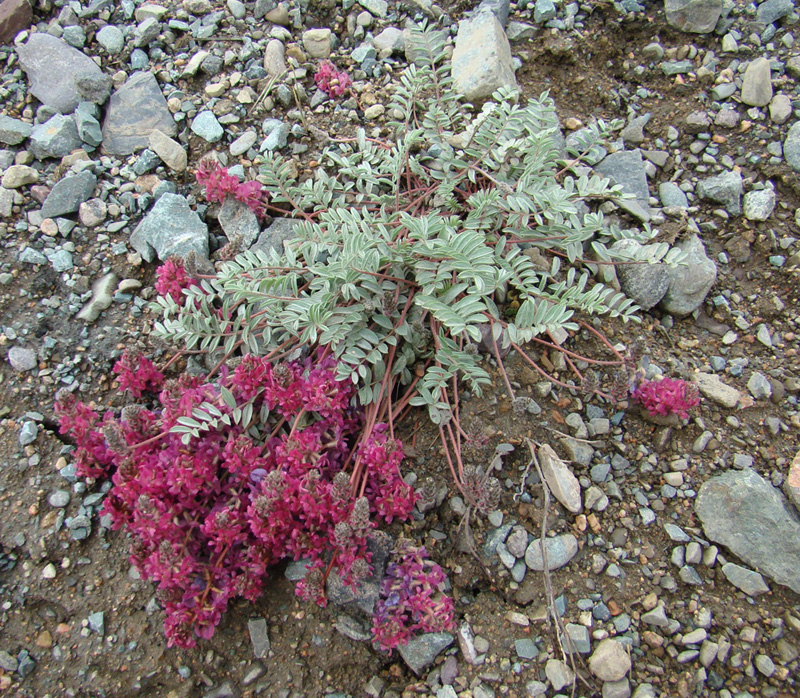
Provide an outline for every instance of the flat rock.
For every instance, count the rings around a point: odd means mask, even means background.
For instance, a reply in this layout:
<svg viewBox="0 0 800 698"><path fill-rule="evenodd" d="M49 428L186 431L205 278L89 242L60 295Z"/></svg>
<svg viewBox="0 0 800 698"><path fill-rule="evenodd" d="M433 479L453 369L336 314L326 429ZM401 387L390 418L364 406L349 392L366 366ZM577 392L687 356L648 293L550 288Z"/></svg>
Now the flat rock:
<svg viewBox="0 0 800 698"><path fill-rule="evenodd" d="M669 207L688 208L688 199L685 193L681 190L679 186L673 182L664 182L659 185L659 197L663 207Z"/></svg>
<svg viewBox="0 0 800 698"><path fill-rule="evenodd" d="M14 370L21 372L29 371L35 369L38 365L38 361L36 353L31 349L26 347L14 346L9 349L8 354L8 360Z"/></svg>
<svg viewBox="0 0 800 698"><path fill-rule="evenodd" d="M181 172L185 170L188 164L188 155L182 145L158 129L154 129L150 134L149 139L149 146L171 170Z"/></svg>
<svg viewBox="0 0 800 698"><path fill-rule="evenodd" d="M230 154L235 157L244 154L254 145L258 138L256 131L248 130L243 133L234 141L230 144L229 149Z"/></svg>
<svg viewBox="0 0 800 698"><path fill-rule="evenodd" d="M38 180L39 172L35 169L25 165L11 165L3 174L1 182L3 187L10 190L19 188L31 184L35 184Z"/></svg>
<svg viewBox="0 0 800 698"><path fill-rule="evenodd" d="M775 581L800 594L800 517L780 490L774 487L753 469L746 468L742 470L730 470L705 482L700 488L695 504L695 510L703 525L706 536L715 542L724 545L746 563Z"/></svg>
<svg viewBox="0 0 800 698"><path fill-rule="evenodd" d="M579 513L582 507L581 494L581 488L577 479L568 466L561 460L553 449L547 444L543 444L538 450L539 461L545 480L553 495L567 510L573 513Z"/></svg>
<svg viewBox="0 0 800 698"><path fill-rule="evenodd" d="M552 658L547 661L545 668L545 674L554 691L557 692L574 681L574 674L570 668L561 660Z"/></svg>
<svg viewBox="0 0 800 698"><path fill-rule="evenodd" d="M767 0L758 6L756 17L759 23L766 25L771 24L788 15L794 10L794 0Z"/></svg>
<svg viewBox="0 0 800 698"><path fill-rule="evenodd" d="M704 245L698 236L694 234L681 240L675 247L687 254L685 263L669 268L669 288L661 303L660 307L667 312L678 317L685 317L699 308L716 281L717 275L717 264L707 256Z"/></svg>
<svg viewBox="0 0 800 698"><path fill-rule="evenodd" d="M48 158L60 158L70 154L74 150L80 148L82 143L80 138L75 120L72 116L56 114L43 124L39 124L33 127L28 148L36 158L42 160Z"/></svg>
<svg viewBox="0 0 800 698"><path fill-rule="evenodd" d="M589 669L596 677L605 682L622 680L631 669L631 660L628 652L622 644L613 638L606 638L600 642L588 660Z"/></svg>
<svg viewBox="0 0 800 698"><path fill-rule="evenodd" d="M0 3L0 44L11 43L15 36L21 31L29 27L32 22L32 15L31 2L28 0L3 0Z"/></svg>
<svg viewBox="0 0 800 698"><path fill-rule="evenodd" d="M17 145L21 143L30 136L33 128L32 124L4 115L0 115L0 142L9 145Z"/></svg>
<svg viewBox="0 0 800 698"><path fill-rule="evenodd" d="M41 210L42 218L53 218L77 211L81 203L92 197L98 178L91 172L85 170L77 174L66 176L57 182L46 198Z"/></svg>
<svg viewBox="0 0 800 698"><path fill-rule="evenodd" d="M639 204L646 208L649 207L649 191L646 172L640 149L629 151L620 151L610 154L594 167L595 171L620 185L625 192L634 195Z"/></svg>
<svg viewBox="0 0 800 698"><path fill-rule="evenodd" d="M773 96L770 62L765 57L759 57L748 64L743 77L741 96L742 102L750 106L762 107L769 104Z"/></svg>
<svg viewBox="0 0 800 698"><path fill-rule="evenodd" d="M709 33L713 31L722 12L723 0L665 0L665 10L667 22L678 30L690 33Z"/></svg>
<svg viewBox="0 0 800 698"><path fill-rule="evenodd" d="M111 85L110 80L93 60L61 39L46 33L35 33L23 44L16 47L20 60L20 64L30 80L30 92L44 104L64 114L72 113L80 101L91 101L101 104L107 99Z"/></svg>
<svg viewBox="0 0 800 698"><path fill-rule="evenodd" d="M133 232L130 239L131 244L146 262L152 262L156 257L162 261L172 256L184 257L192 251L202 258L207 258L209 253L207 226L191 208L184 196L171 193L163 193L150 211Z"/></svg>
<svg viewBox="0 0 800 698"><path fill-rule="evenodd" d="M248 619L248 629L255 658L260 659L267 658L270 650L270 640L269 640L267 623L264 618Z"/></svg>
<svg viewBox="0 0 800 698"><path fill-rule="evenodd" d="M761 574L738 565L734 563L727 563L721 567L723 573L730 583L748 595L754 597L768 592L769 588Z"/></svg>
<svg viewBox="0 0 800 698"><path fill-rule="evenodd" d="M112 155L128 155L136 151L149 147L149 139L152 132L158 130L171 137L176 134L177 128L160 88L153 74L145 71L132 74L121 88L115 91L110 98L103 126L103 150Z"/></svg>
<svg viewBox="0 0 800 698"><path fill-rule="evenodd" d="M795 172L800 172L800 121L796 121L791 127L788 132L783 145L783 151L785 160Z"/></svg>
<svg viewBox="0 0 800 698"><path fill-rule="evenodd" d="M724 407L731 409L735 407L741 398L741 393L735 388L724 383L718 375L699 372L694 373L694 381L697 385L701 393L707 398Z"/></svg>
<svg viewBox="0 0 800 698"><path fill-rule="evenodd" d="M517 87L509 43L502 26L493 13L484 11L470 18L459 22L459 27L452 59L452 73L455 89L469 100L485 99L501 86Z"/></svg>
<svg viewBox="0 0 800 698"><path fill-rule="evenodd" d="M250 247L256 240L260 233L260 226L256 214L245 204L228 195L219 209L218 220L225 234L230 241L239 236L245 249Z"/></svg>
<svg viewBox="0 0 800 698"><path fill-rule="evenodd" d="M701 198L710 200L723 205L731 215L739 215L741 211L741 199L743 188L741 172L736 171L729 171L719 175L701 180L697 185L697 193Z"/></svg>
<svg viewBox="0 0 800 698"><path fill-rule="evenodd" d="M273 251L280 255L284 253L284 243L293 239L297 236L296 229L297 221L287 218L275 218L270 226L262 231L257 240L250 248L254 251L262 251L266 253Z"/></svg>
<svg viewBox="0 0 800 698"><path fill-rule="evenodd" d="M397 647L398 651L408 666L417 676L421 676L425 669L431 665L439 654L453 644L455 639L453 635L445 632L424 634L409 641L407 645Z"/></svg>
<svg viewBox="0 0 800 698"><path fill-rule="evenodd" d="M548 567L551 571L563 567L574 557L578 550L578 541L572 534L567 533L545 539L545 546ZM530 543L525 553L525 561L528 568L537 571L541 571L545 568L541 550L540 539L536 538Z"/></svg>

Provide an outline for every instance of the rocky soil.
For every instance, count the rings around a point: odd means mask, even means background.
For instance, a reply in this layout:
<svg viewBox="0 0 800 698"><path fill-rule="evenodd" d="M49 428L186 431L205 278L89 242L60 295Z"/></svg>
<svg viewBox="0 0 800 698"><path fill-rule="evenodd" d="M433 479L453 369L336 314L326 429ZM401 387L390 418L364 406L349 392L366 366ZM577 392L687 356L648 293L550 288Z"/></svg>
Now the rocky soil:
<svg viewBox="0 0 800 698"><path fill-rule="evenodd" d="M654 696L784 697L800 695L800 498L798 312L800 213L800 13L793 0L622 2L487 1L482 5L391 1L90 0L2 0L0 18L0 243L0 692L8 696L335 697ZM459 625L454 633L426 636L391 657L372 648L364 619L350 606L311 607L293 597L297 565L277 567L260 602L232 606L213 638L188 651L167 648L154 589L129 567L126 534L107 530L99 511L109 484L77 480L68 444L58 436L52 408L55 392L66 387L101 409L123 406L110 369L123 348L139 348L163 361L172 351L148 337L154 319L148 308L156 262L172 254L212 256L236 234L255 245L279 244L292 230L280 219L262 230L256 219L207 205L192 177L199 158L211 153L242 178L254 178L263 152L278 151L292 162L300 178L313 177L327 134L385 137L392 86L406 63L403 28L422 19L452 31L455 84L476 104L502 84L517 84L525 96L551 92L569 146L594 119L624 120L612 140L589 152L586 163L634 196L602 210L623 227L647 226L688 253L689 266L638 266L607 273L646 310L639 325L602 321L602 330L618 347L645 346L648 377L664 375L695 381L704 399L688 421L654 424L634 408L588 400L548 382L512 356L507 367L516 390L531 397L526 413L517 413L500 390L479 400L464 394L463 416L489 437L484 463L494 462L504 488L499 509L473 524L477 556L460 551L458 530L465 503L448 488L435 433L421 421L406 425L409 479L434 478L441 492L435 506L395 533L419 540L448 571ZM315 87L312 75L327 57L354 80L351 94L333 100ZM541 480L531 464L528 440L553 447ZM598 352L597 340L586 332L568 340L574 351ZM539 354L541 364L562 375L563 354ZM545 574L539 539L545 535L549 574Z"/></svg>

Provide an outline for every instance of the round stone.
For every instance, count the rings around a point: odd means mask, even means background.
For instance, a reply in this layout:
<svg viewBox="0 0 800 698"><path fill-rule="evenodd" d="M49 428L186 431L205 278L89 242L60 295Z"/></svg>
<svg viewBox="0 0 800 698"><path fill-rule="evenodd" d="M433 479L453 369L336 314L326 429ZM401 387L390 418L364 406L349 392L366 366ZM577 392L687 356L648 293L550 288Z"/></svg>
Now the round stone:
<svg viewBox="0 0 800 698"><path fill-rule="evenodd" d="M614 639L608 638L600 642L589 659L589 669L599 679L603 681L621 681L631 669L631 659L623 645Z"/></svg>

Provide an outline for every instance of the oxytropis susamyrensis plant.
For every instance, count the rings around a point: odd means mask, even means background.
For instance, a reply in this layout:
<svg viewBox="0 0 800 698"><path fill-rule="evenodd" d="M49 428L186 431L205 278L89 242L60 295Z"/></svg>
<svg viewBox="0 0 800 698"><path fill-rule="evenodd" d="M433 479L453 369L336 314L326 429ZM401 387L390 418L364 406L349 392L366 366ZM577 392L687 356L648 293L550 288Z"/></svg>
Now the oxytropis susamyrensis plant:
<svg viewBox="0 0 800 698"><path fill-rule="evenodd" d="M268 155L258 178L269 191L272 212L277 205L297 220L296 237L279 252L246 252L221 265L217 273L184 290L182 303L162 296L157 333L192 350L218 351L221 361L248 352L274 360L293 355L301 348L322 347L337 359L337 379L354 384L366 415L360 438L368 438L377 424L387 422L389 430L414 406L424 406L438 429L454 481L472 506L483 510L492 503L482 496L485 475L464 462L463 449L473 438L459 418L459 386L462 382L477 395L490 379L478 352L479 345L495 357L515 407L525 409L525 398L517 398L503 367L503 356L511 349L553 383L603 392L603 382L580 372L581 361L599 369L621 363L623 359L597 329L580 318L589 315L635 317L633 301L593 279L599 263L673 261L674 254L666 245L644 244L637 259L616 257L607 246L623 236L649 243L653 234L617 230L586 204L624 196L604 178L585 173L579 153L563 152L554 104L546 94L523 105L511 89L499 89L477 115L458 98L446 61L447 32L422 30L410 33L412 63L402 74L389 110L393 140L372 139L361 129L355 138L331 138L313 179L297 182L288 163L276 155ZM549 375L525 350L531 343L562 352L575 377L567 384ZM596 335L610 354L603 358L581 356L554 340L582 328ZM368 475L363 457L348 464L353 492L363 492ZM608 131L599 123L582 146L587 153ZM514 297L516 313L504 312L502 300Z"/></svg>

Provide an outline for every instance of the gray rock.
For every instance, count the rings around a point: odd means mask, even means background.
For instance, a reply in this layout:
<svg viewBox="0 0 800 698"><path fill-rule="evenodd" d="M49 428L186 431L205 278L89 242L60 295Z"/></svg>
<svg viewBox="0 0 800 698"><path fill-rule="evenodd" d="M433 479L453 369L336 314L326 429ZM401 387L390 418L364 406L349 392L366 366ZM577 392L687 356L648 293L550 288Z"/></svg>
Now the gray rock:
<svg viewBox="0 0 800 698"><path fill-rule="evenodd" d="M534 25L516 21L510 21L506 28L506 33L510 42L520 41L532 38L536 35L537 29Z"/></svg>
<svg viewBox="0 0 800 698"><path fill-rule="evenodd" d="M794 0L767 0L758 6L756 17L759 23L766 25L770 25L791 13L794 8Z"/></svg>
<svg viewBox="0 0 800 698"><path fill-rule="evenodd" d="M731 470L710 479L701 486L695 504L695 510L702 522L705 533L708 538L727 547L736 555L748 564L774 580L800 593L800 518L783 493L750 468L739 471Z"/></svg>
<svg viewBox="0 0 800 698"><path fill-rule="evenodd" d="M79 136L75 120L72 116L56 114L45 123L34 126L32 130L28 149L37 159L62 158L81 146L81 140Z"/></svg>
<svg viewBox="0 0 800 698"><path fill-rule="evenodd" d="M665 61L660 64L661 71L667 76L670 76L682 74L686 74L692 71L694 67L692 61L688 60L674 61Z"/></svg>
<svg viewBox="0 0 800 698"><path fill-rule="evenodd" d="M182 145L159 130L155 129L150 133L149 140L149 146L170 169L177 172L183 172L186 168L188 164L188 156L185 149Z"/></svg>
<svg viewBox="0 0 800 698"><path fill-rule="evenodd" d="M551 571L563 567L574 557L578 550L577 538L568 533L545 539L545 548L548 567ZM543 571L544 565L540 543L540 539L536 538L530 543L525 554L525 561L528 568L537 571Z"/></svg>
<svg viewBox="0 0 800 698"><path fill-rule="evenodd" d="M554 691L558 692L564 687L572 683L574 679L574 674L570 668L562 661L551 657L547 662L545 666L545 673Z"/></svg>
<svg viewBox="0 0 800 698"><path fill-rule="evenodd" d="M227 6L233 17L237 19L244 19L246 16L246 7L244 3L239 0L227 0Z"/></svg>
<svg viewBox="0 0 800 698"><path fill-rule="evenodd" d="M665 609L663 603L659 603L656 607L644 613L641 618L642 622L657 627L669 627L670 622L666 615Z"/></svg>
<svg viewBox="0 0 800 698"><path fill-rule="evenodd" d="M93 97L92 101L102 104L108 96L110 81L103 73L100 67L89 57L60 39L47 33L33 33L25 44L16 47L22 67L29 77L31 93L43 103L64 114L72 113L80 101ZM96 87L102 85L105 91L92 90L92 84Z"/></svg>
<svg viewBox="0 0 800 698"><path fill-rule="evenodd" d="M41 210L42 218L53 218L77 211L81 203L89 199L93 194L97 181L96 175L85 170L77 174L66 176L55 185L46 198Z"/></svg>
<svg viewBox="0 0 800 698"><path fill-rule="evenodd" d="M694 568L689 565L683 565L679 571L679 578L686 584L697 586L702 585L702 579Z"/></svg>
<svg viewBox="0 0 800 698"><path fill-rule="evenodd" d="M14 346L8 350L8 360L14 370L21 372L29 371L34 369L38 366L37 354L31 349L26 347Z"/></svg>
<svg viewBox="0 0 800 698"><path fill-rule="evenodd" d="M409 641L407 645L397 647L398 651L408 666L417 676L421 676L424 670L433 663L437 656L454 642L454 636L449 633L443 632L441 633L427 633Z"/></svg>
<svg viewBox="0 0 800 698"><path fill-rule="evenodd" d="M664 182L659 185L659 197L663 207L671 207L688 208L688 200L686 194L682 191L678 185L673 182Z"/></svg>
<svg viewBox="0 0 800 698"><path fill-rule="evenodd" d="M98 108L93 102L81 102L76 109L74 116L76 124L78 136L82 142L92 147L96 147L100 145L102 141L102 129L97 117Z"/></svg>
<svg viewBox="0 0 800 698"><path fill-rule="evenodd" d="M687 316L700 307L716 280L717 276L717 267L715 262L706 255L705 248L699 237L694 234L680 241L675 247L687 254L686 262L669 269L669 288L661 303L661 308L670 314L680 317Z"/></svg>
<svg viewBox="0 0 800 698"><path fill-rule="evenodd" d="M0 115L0 142L9 145L17 145L21 143L30 136L33 128L32 124L4 115Z"/></svg>
<svg viewBox="0 0 800 698"><path fill-rule="evenodd" d="M121 53L125 44L123 32L116 26L110 24L103 27L96 33L95 37L98 42L110 55L115 55Z"/></svg>
<svg viewBox="0 0 800 698"><path fill-rule="evenodd" d="M545 480L553 495L567 510L573 513L579 513L582 507L581 496L581 488L577 479L567 465L563 462L549 445L544 444L537 449L540 464Z"/></svg>
<svg viewBox="0 0 800 698"><path fill-rule="evenodd" d="M146 46L158 38L161 31L161 26L159 21L153 17L147 17L137 25L133 32L133 43L136 48L141 48Z"/></svg>
<svg viewBox="0 0 800 698"><path fill-rule="evenodd" d="M761 373L756 371L752 373L747 385L748 390L755 399L769 399L772 393L772 388L767 378Z"/></svg>
<svg viewBox="0 0 800 698"><path fill-rule="evenodd" d="M639 148L631 151L618 151L607 156L594 168L596 172L610 179L621 186L626 193L633 194L641 205L645 207L649 207L649 191L644 163Z"/></svg>
<svg viewBox="0 0 800 698"><path fill-rule="evenodd" d="M743 204L743 212L746 219L754 221L766 221L772 213L776 203L776 198L774 190L770 187L760 190L756 190L748 192L744 195Z"/></svg>
<svg viewBox="0 0 800 698"><path fill-rule="evenodd" d="M495 15L501 25L504 27L506 26L510 10L510 0L481 0L476 12L481 12L488 11Z"/></svg>
<svg viewBox="0 0 800 698"><path fill-rule="evenodd" d="M694 375L694 379L700 391L704 396L725 407L732 409L737 405L741 397L740 391L726 384L715 374L709 374L697 371Z"/></svg>
<svg viewBox="0 0 800 698"><path fill-rule="evenodd" d="M69 490L53 490L48 497L48 503L51 507L58 508L64 508L69 504L71 497Z"/></svg>
<svg viewBox="0 0 800 698"><path fill-rule="evenodd" d="M19 253L18 259L20 262L30 264L46 264L48 260L42 253L28 246L27 246Z"/></svg>
<svg viewBox="0 0 800 698"><path fill-rule="evenodd" d="M781 93L774 96L769 106L770 119L777 125L782 125L791 117L793 109L791 98L787 94Z"/></svg>
<svg viewBox="0 0 800 698"><path fill-rule="evenodd" d="M731 171L702 180L697 184L697 193L701 198L706 199L722 204L731 215L739 215L741 211L741 198L743 189L741 173L737 171Z"/></svg>
<svg viewBox="0 0 800 698"><path fill-rule="evenodd" d="M559 440L564 449L567 457L571 461L584 466L589 466L594 456L594 449L590 444L575 439L571 437L566 437Z"/></svg>
<svg viewBox="0 0 800 698"><path fill-rule="evenodd" d="M769 592L769 587L765 582L761 574L758 573L733 563L727 563L722 566L722 571L729 582L748 595L753 597Z"/></svg>
<svg viewBox="0 0 800 698"><path fill-rule="evenodd" d="M282 254L284 250L284 243L288 242L296 238L296 233L295 229L297 224L296 220L285 218L276 218L270 226L262 231L257 240L250 248L254 251L258 251L269 252L273 250L279 254Z"/></svg>
<svg viewBox="0 0 800 698"><path fill-rule="evenodd" d="M256 214L245 204L228 195L224 201L219 211L218 220L225 234L230 241L237 236L241 238L244 248L249 248L260 235L260 226Z"/></svg>
<svg viewBox="0 0 800 698"><path fill-rule="evenodd" d="M268 42L264 53L263 66L269 76L273 77L277 77L283 74L287 69L285 58L285 47L282 41L278 39L273 39Z"/></svg>
<svg viewBox="0 0 800 698"><path fill-rule="evenodd" d="M372 39L373 47L378 51L390 50L394 53L403 53L405 46L404 32L400 29L395 27L387 27Z"/></svg>
<svg viewBox="0 0 800 698"><path fill-rule="evenodd" d="M15 196L13 190L0 187L0 218L8 218L12 216Z"/></svg>
<svg viewBox="0 0 800 698"><path fill-rule="evenodd" d="M248 629L255 657L259 659L267 658L270 648L270 641L268 635L267 623L264 618L248 619Z"/></svg>
<svg viewBox="0 0 800 698"><path fill-rule="evenodd" d="M156 129L171 137L177 133L177 127L154 75L148 71L133 73L121 88L115 91L110 98L103 127L103 150L112 155L128 155L138 150L148 147L150 134Z"/></svg>
<svg viewBox="0 0 800 698"><path fill-rule="evenodd" d="M7 189L16 189L37 182L39 173L36 169L25 165L11 165L4 173L2 179L2 186Z"/></svg>
<svg viewBox="0 0 800 698"><path fill-rule="evenodd" d="M665 11L668 24L682 31L693 33L709 33L713 31L722 12L723 0L665 0Z"/></svg>
<svg viewBox="0 0 800 698"><path fill-rule="evenodd" d="M207 258L209 253L207 226L191 208L184 196L165 192L158 200L150 211L133 232L130 239L131 244L146 262L151 262L157 257L162 261L172 256L184 257L193 250L200 258Z"/></svg>
<svg viewBox="0 0 800 698"><path fill-rule="evenodd" d="M493 13L481 12L471 18L460 21L451 65L455 89L469 101L485 99L501 86L517 87L509 43L502 26Z"/></svg>
<svg viewBox="0 0 800 698"><path fill-rule="evenodd" d="M302 37L303 46L307 53L313 58L324 59L330 56L332 48L332 31L328 28L315 28L303 32Z"/></svg>
<svg viewBox="0 0 800 698"><path fill-rule="evenodd" d="M266 136L263 141L260 148L261 152L279 150L286 146L288 142L288 135L290 131L290 126L278 119L267 119L262 123L262 128Z"/></svg>
<svg viewBox="0 0 800 698"><path fill-rule="evenodd" d="M552 0L536 0L534 7L534 20L536 23L543 24L555 18L557 14L556 4Z"/></svg>
<svg viewBox="0 0 800 698"><path fill-rule="evenodd" d="M87 619L88 623L90 629L99 634L104 635L104 612L97 612L89 615Z"/></svg>
<svg viewBox="0 0 800 698"><path fill-rule="evenodd" d="M620 134L625 144L639 145L645 140L644 128L651 118L651 114L648 113L634 118L624 127Z"/></svg>
<svg viewBox="0 0 800 698"><path fill-rule="evenodd" d="M630 698L631 694L630 683L626 677L618 681L604 682L602 690L602 698Z"/></svg>
<svg viewBox="0 0 800 698"><path fill-rule="evenodd" d="M193 120L191 126L191 130L198 136L210 143L212 143L220 140L224 134L224 130L218 121L213 112L207 110L199 112Z"/></svg>
<svg viewBox="0 0 800 698"><path fill-rule="evenodd" d="M388 12L388 3L384 0L358 0L358 3L376 17L385 18Z"/></svg>
<svg viewBox="0 0 800 698"><path fill-rule="evenodd" d="M74 266L72 254L68 250L60 249L46 254L49 260L51 265L56 272L60 273L71 270Z"/></svg>
<svg viewBox="0 0 800 698"><path fill-rule="evenodd" d="M710 120L707 111L696 111L689 114L685 119L684 126L686 132L692 134L697 134L708 130L710 125Z"/></svg>
<svg viewBox="0 0 800 698"><path fill-rule="evenodd" d="M596 677L603 681L621 681L631 669L631 659L625 647L615 639L608 638L601 641L588 660L589 669Z"/></svg>
<svg viewBox="0 0 800 698"><path fill-rule="evenodd" d="M769 60L763 57L754 60L749 63L743 77L741 99L745 105L762 107L768 105L773 97L773 92L771 80L771 70Z"/></svg>
<svg viewBox="0 0 800 698"><path fill-rule="evenodd" d="M230 144L229 149L230 154L235 157L245 153L254 145L258 138L257 133L253 130L248 130L243 133L234 141Z"/></svg>
<svg viewBox="0 0 800 698"><path fill-rule="evenodd" d="M576 652L580 654L589 654L591 651L591 641L588 628L582 625L571 623L565 625L566 637L564 643L564 650L569 653Z"/></svg>
<svg viewBox="0 0 800 698"><path fill-rule="evenodd" d="M118 277L112 272L107 274L93 284L92 291L92 296L90 300L78 314L77 318L88 323L96 321L102 311L106 309L111 305L118 281Z"/></svg>
<svg viewBox="0 0 800 698"><path fill-rule="evenodd" d="M784 157L786 161L795 172L800 172L800 121L796 121L791 127L788 132L785 140L783 146Z"/></svg>
<svg viewBox="0 0 800 698"><path fill-rule="evenodd" d="M616 270L622 291L644 310L648 310L660 302L668 291L670 284L670 269L664 264L660 263L652 264L631 263L618 265ZM624 239L616 242L608 249L612 252L618 252L626 256L633 254L642 247L636 240Z"/></svg>
<svg viewBox="0 0 800 698"><path fill-rule="evenodd" d="M20 430L18 440L21 447L27 446L35 441L38 435L38 427L36 423L30 420L27 420L23 422Z"/></svg>

